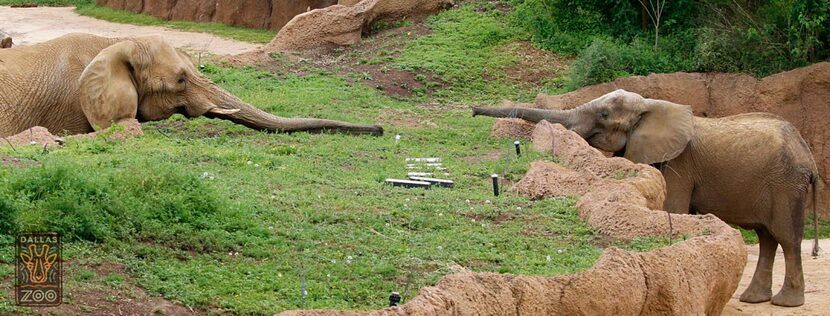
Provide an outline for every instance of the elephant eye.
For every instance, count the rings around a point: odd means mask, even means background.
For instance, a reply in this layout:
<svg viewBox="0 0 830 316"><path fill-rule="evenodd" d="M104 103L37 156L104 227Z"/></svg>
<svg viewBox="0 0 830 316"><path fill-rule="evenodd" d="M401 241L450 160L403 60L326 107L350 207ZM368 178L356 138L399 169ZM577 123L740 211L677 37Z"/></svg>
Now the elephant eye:
<svg viewBox="0 0 830 316"><path fill-rule="evenodd" d="M599 112L599 117L603 119L607 119L609 117L609 113L608 110L603 110Z"/></svg>
<svg viewBox="0 0 830 316"><path fill-rule="evenodd" d="M186 77L180 77L177 82L180 85L185 84L187 80L186 81Z"/></svg>

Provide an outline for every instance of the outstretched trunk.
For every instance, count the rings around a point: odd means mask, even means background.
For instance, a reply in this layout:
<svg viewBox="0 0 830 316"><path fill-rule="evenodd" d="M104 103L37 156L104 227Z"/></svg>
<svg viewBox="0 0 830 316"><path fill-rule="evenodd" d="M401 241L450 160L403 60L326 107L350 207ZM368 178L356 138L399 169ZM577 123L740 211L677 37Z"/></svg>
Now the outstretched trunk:
<svg viewBox="0 0 830 316"><path fill-rule="evenodd" d="M279 117L256 108L248 104L236 97L227 93L220 93L222 99L216 104L225 109L233 109L227 113L208 112L204 115L208 117L224 119L255 129L278 133L305 132L319 133L322 132L339 132L351 134L368 134L376 136L383 136L383 128L376 125L359 125L340 121L311 118L287 118Z"/></svg>
<svg viewBox="0 0 830 316"><path fill-rule="evenodd" d="M572 116L572 112L565 110L548 110L529 108L485 108L473 107L473 116L481 115L486 116L504 118L518 118L533 122L539 122L543 120L553 123L558 123L567 127L571 125Z"/></svg>

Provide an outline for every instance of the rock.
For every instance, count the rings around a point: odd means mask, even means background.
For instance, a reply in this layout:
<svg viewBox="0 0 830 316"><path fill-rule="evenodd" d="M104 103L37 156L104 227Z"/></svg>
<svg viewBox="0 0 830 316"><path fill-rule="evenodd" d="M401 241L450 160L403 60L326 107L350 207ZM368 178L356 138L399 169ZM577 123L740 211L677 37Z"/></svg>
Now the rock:
<svg viewBox="0 0 830 316"><path fill-rule="evenodd" d="M13 42L12 37L0 31L0 49L7 48L11 48L13 44Z"/></svg>
<svg viewBox="0 0 830 316"><path fill-rule="evenodd" d="M375 22L389 20L396 20L404 18L418 20L454 4L452 0L365 0L358 2L350 0L341 1L340 4L309 12L298 15L282 28L276 37L265 48L265 52L278 51L297 51L351 45L359 41L362 33Z"/></svg>

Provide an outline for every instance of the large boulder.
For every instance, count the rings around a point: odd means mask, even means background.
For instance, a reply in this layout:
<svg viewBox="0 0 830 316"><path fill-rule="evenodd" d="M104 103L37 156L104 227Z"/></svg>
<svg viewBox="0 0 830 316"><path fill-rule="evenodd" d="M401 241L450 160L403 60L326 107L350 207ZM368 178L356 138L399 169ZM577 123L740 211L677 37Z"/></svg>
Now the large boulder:
<svg viewBox="0 0 830 316"><path fill-rule="evenodd" d="M0 31L0 49L12 47L13 43L12 37L7 34L3 33L5 32Z"/></svg>
<svg viewBox="0 0 830 316"><path fill-rule="evenodd" d="M416 20L422 19L442 9L453 5L453 0L341 0L340 4L298 15L282 28L276 37L266 46L265 51L295 51L351 45L356 43L360 40L361 36L373 23L406 18Z"/></svg>

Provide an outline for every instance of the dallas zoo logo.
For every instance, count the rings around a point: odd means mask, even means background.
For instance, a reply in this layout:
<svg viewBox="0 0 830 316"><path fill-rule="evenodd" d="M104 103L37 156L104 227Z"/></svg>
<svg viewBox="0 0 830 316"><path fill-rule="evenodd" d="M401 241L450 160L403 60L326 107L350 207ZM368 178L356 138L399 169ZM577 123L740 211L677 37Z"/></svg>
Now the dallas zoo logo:
<svg viewBox="0 0 830 316"><path fill-rule="evenodd" d="M61 242L58 233L24 233L17 236L16 244L16 301L19 306L56 306L61 304L62 289Z"/></svg>

